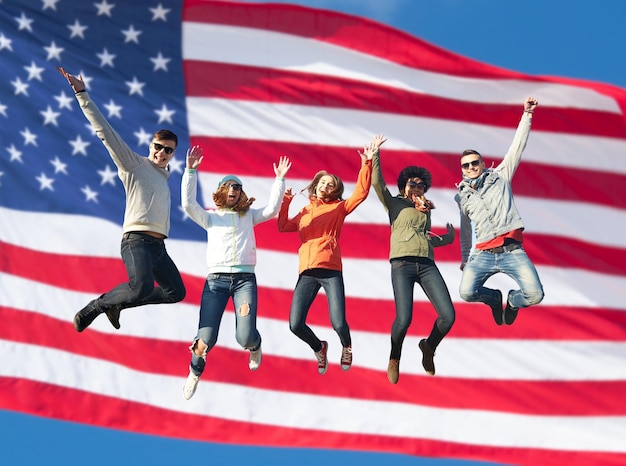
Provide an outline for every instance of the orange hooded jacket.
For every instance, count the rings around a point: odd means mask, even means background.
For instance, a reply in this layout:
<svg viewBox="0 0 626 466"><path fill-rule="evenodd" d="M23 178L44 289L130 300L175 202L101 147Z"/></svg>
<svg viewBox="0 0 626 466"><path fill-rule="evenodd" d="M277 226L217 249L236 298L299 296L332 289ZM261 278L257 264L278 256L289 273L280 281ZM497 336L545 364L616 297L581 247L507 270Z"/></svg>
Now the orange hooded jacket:
<svg viewBox="0 0 626 466"><path fill-rule="evenodd" d="M339 244L339 237L346 216L356 209L367 197L371 185L372 165L371 159L362 162L355 189L351 196L345 200L338 200L326 203L315 198L292 219L288 220L289 207L293 197L285 195L278 215L278 228L280 232L298 232L302 243L299 249L299 274L308 269L319 268L342 271L341 251Z"/></svg>

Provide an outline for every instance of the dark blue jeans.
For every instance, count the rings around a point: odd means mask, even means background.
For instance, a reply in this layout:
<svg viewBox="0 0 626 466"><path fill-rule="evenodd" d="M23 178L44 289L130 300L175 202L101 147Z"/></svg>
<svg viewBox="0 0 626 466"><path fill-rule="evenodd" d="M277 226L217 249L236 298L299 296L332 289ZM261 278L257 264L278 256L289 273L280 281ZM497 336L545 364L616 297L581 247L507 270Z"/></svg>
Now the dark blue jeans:
<svg viewBox="0 0 626 466"><path fill-rule="evenodd" d="M125 233L121 243L121 255L128 274L129 281L119 285L97 299L97 305L103 312L113 307L117 306L122 309L150 304L173 303L181 301L186 295L185 287L181 276L176 266L166 251L164 240L140 233ZM155 280L159 287L154 285Z"/></svg>
<svg viewBox="0 0 626 466"><path fill-rule="evenodd" d="M418 283L422 288L424 292L433 305L438 315L428 340L429 346L434 350L451 328L455 320L455 310L446 284L435 263L427 258L405 257L391 260L391 275L396 311L396 316L392 326L391 337L392 345L390 359L400 359L403 342L412 320L413 308L414 284Z"/></svg>
<svg viewBox="0 0 626 466"><path fill-rule="evenodd" d="M319 351L322 347L321 342L311 329L305 322L310 308L320 288L324 289L328 301L331 324L334 330L338 334L343 347L351 346L351 338L349 328L346 320L345 291L342 272L333 270L317 268L304 271L299 277L294 292L290 312L290 330L313 349L313 351Z"/></svg>

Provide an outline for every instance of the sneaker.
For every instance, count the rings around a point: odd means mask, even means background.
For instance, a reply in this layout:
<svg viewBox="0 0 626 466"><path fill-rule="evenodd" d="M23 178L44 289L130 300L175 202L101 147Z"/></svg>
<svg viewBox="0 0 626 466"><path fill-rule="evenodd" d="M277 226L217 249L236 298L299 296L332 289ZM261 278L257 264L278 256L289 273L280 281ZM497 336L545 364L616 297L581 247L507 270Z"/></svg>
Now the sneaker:
<svg viewBox="0 0 626 466"><path fill-rule="evenodd" d="M519 308L512 307L507 298L507 303L505 308L504 311L504 320L505 324L509 325L513 324L517 317Z"/></svg>
<svg viewBox="0 0 626 466"><path fill-rule="evenodd" d="M81 332L87 328L95 319L101 312L96 303L96 300L92 300L81 310L77 313L75 315L73 320L74 326L77 332Z"/></svg>
<svg viewBox="0 0 626 466"><path fill-rule="evenodd" d="M196 391L200 376L195 375L194 373L190 371L183 388L183 395L186 400L189 400L193 396Z"/></svg>
<svg viewBox="0 0 626 466"><path fill-rule="evenodd" d="M352 362L352 350L351 346L347 346L349 347L343 347L341 357L341 367L343 371L346 371L350 369Z"/></svg>
<svg viewBox="0 0 626 466"><path fill-rule="evenodd" d="M435 376L435 372L434 359L435 351L431 349L426 339L422 339L419 343L419 347L423 354L422 364L426 372L431 375Z"/></svg>
<svg viewBox="0 0 626 466"><path fill-rule="evenodd" d="M105 313L109 321L115 329L120 329L120 324L119 320L121 311L122 310L121 306L117 305L112 308L105 311Z"/></svg>
<svg viewBox="0 0 626 466"><path fill-rule="evenodd" d="M261 346L259 346L258 349L254 350L250 350L249 363L249 369L253 371L256 371L259 367L261 363L262 359L262 355Z"/></svg>
<svg viewBox="0 0 626 466"><path fill-rule="evenodd" d="M502 293L500 290L496 290L497 295L497 299L495 304L488 306L491 308L493 317L497 325L502 325L504 318L504 312L502 306Z"/></svg>
<svg viewBox="0 0 626 466"><path fill-rule="evenodd" d="M397 384L398 383L399 375L399 359L390 359L389 362L387 371L387 375L389 382L393 384Z"/></svg>
<svg viewBox="0 0 626 466"><path fill-rule="evenodd" d="M318 363L318 372L321 376L326 373L328 366L327 354L328 348L328 343L325 341L321 341L322 346L321 350L315 353Z"/></svg>

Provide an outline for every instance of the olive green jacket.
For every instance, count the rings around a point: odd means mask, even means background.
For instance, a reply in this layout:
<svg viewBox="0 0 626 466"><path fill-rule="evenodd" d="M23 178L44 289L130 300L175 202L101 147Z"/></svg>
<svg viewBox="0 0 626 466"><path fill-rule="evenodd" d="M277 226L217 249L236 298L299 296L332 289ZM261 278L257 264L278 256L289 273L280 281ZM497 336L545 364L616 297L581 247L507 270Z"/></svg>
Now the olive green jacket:
<svg viewBox="0 0 626 466"><path fill-rule="evenodd" d="M379 199L384 206L388 214L391 227L390 248L390 259L409 256L418 257L426 257L434 261L434 247L444 246L452 243L454 239L454 233L448 233L443 236L431 235L431 223L430 212L425 213L418 210L411 201L400 195L392 196L387 187L383 178L380 163L379 151L373 157L372 185Z"/></svg>

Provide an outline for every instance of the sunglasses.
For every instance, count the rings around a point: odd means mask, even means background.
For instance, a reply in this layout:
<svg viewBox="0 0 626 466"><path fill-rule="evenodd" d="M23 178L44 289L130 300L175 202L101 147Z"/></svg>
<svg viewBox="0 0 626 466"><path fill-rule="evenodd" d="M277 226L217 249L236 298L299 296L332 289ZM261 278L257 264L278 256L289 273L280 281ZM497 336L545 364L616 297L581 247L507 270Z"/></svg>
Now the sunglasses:
<svg viewBox="0 0 626 466"><path fill-rule="evenodd" d="M152 143L154 148L157 152L164 150L168 155L172 154L175 150L175 148L170 147L154 142Z"/></svg>
<svg viewBox="0 0 626 466"><path fill-rule="evenodd" d="M481 162L480 159L477 159L470 162L465 163L461 164L462 169L467 170L470 166L475 167L479 166L480 162Z"/></svg>
<svg viewBox="0 0 626 466"><path fill-rule="evenodd" d="M233 183L225 185L229 188L232 188L234 192L235 191L241 191L242 189L242 184L234 183Z"/></svg>
<svg viewBox="0 0 626 466"><path fill-rule="evenodd" d="M423 182L420 182L408 181L407 184L410 188L419 188L424 189L428 186Z"/></svg>

